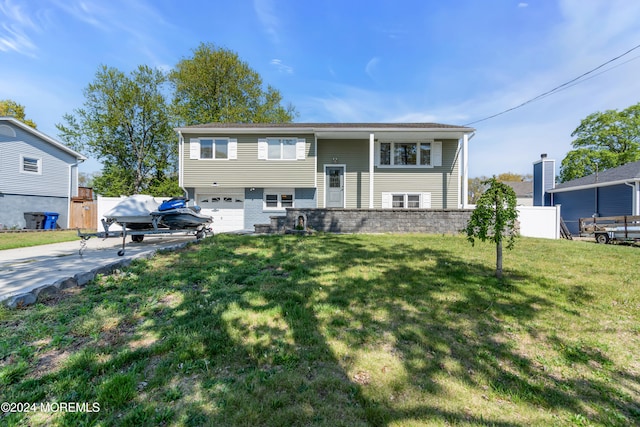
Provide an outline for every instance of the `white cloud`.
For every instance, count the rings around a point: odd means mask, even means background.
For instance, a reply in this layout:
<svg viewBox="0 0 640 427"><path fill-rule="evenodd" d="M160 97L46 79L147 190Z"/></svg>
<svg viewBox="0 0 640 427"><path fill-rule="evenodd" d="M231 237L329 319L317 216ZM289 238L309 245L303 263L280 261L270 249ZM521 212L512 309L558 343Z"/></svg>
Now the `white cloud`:
<svg viewBox="0 0 640 427"><path fill-rule="evenodd" d="M275 66L278 71L282 73L289 74L293 74L293 68L283 63L282 60L278 59L272 59L270 62L271 65Z"/></svg>
<svg viewBox="0 0 640 427"><path fill-rule="evenodd" d="M97 30L110 38L119 37L119 47L117 55L124 63L128 60L127 55L135 56L134 64L148 63L153 66L163 69L167 67L166 60L161 59L161 54L166 50L161 33L179 34L176 27L162 16L155 7L154 2L118 0L107 2L96 0L55 0L58 8L76 21L87 25ZM117 37L113 33L118 33Z"/></svg>
<svg viewBox="0 0 640 427"><path fill-rule="evenodd" d="M254 0L254 10L259 20L262 24L266 32L274 43L279 43L279 33L280 21L274 10L274 5L271 0Z"/></svg>
<svg viewBox="0 0 640 427"><path fill-rule="evenodd" d="M368 62L365 67L365 72L371 79L375 80L374 75L375 70L381 60L377 57L372 57Z"/></svg>
<svg viewBox="0 0 640 427"><path fill-rule="evenodd" d="M109 10L94 2L88 1L72 1L62 0L55 3L61 9L79 21L104 31L108 31L110 28Z"/></svg>
<svg viewBox="0 0 640 427"><path fill-rule="evenodd" d="M529 4L525 2L520 2L519 4L518 2L518 7L521 8L525 8L529 6Z"/></svg>
<svg viewBox="0 0 640 427"><path fill-rule="evenodd" d="M8 52L12 51L29 56L34 56L37 47L29 35L29 32L39 31L38 27L33 21L28 11L24 9L23 4L17 4L10 0L0 1L0 15L4 21L0 27L0 51Z"/></svg>

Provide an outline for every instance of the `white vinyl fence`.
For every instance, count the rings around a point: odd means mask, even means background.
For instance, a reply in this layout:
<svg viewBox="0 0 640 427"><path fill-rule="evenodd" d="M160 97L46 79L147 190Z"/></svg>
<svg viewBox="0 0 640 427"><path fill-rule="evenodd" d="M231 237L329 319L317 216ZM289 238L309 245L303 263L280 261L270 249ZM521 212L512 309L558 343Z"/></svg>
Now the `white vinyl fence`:
<svg viewBox="0 0 640 427"><path fill-rule="evenodd" d="M560 229L561 207L559 205L551 207L531 206L518 206L517 209L519 214L518 219L520 223L520 236L554 239L560 239Z"/></svg>
<svg viewBox="0 0 640 427"><path fill-rule="evenodd" d="M551 207L533 206L517 206L518 215L518 219L520 226L520 235L526 237L532 237L554 239L560 239L561 205ZM474 209L476 205L469 205L469 209Z"/></svg>

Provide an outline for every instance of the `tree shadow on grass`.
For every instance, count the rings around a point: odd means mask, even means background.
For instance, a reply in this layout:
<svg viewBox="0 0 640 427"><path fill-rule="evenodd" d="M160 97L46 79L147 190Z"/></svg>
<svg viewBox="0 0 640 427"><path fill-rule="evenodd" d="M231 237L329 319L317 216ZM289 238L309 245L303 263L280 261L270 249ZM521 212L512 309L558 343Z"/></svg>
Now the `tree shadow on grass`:
<svg viewBox="0 0 640 427"><path fill-rule="evenodd" d="M295 237L220 237L166 258L164 263L142 261L133 265L122 280L106 281L95 295L93 314L108 307L122 314L118 335L101 332L97 341L78 352L60 370L40 378L27 380L15 389L14 398L97 401L103 406L100 413L67 413L62 416L63 424L157 425L167 423L194 425L387 425L392 423L521 425L498 410L487 416L482 409L499 405L489 400L499 399L528 407L552 410L562 408L598 422L616 423L614 418L605 419L603 413L612 410L624 422L640 414L638 402L617 392L606 378L593 384L554 376L514 342L513 323L526 330L542 310L552 310L556 302L529 291L525 284L534 280L526 271L510 271L517 280L502 282L493 278L493 270L479 262L472 262L434 244L404 243L401 237L379 240L358 236L321 235L313 238ZM584 344L566 343L556 336L544 340L571 363L579 363L587 369L614 368L605 354ZM462 390L468 395L481 394L480 403L460 404L455 395ZM602 408L602 413L584 413L584 404ZM623 380L637 385L639 379L629 374ZM584 297L579 293L569 296L574 300Z"/></svg>

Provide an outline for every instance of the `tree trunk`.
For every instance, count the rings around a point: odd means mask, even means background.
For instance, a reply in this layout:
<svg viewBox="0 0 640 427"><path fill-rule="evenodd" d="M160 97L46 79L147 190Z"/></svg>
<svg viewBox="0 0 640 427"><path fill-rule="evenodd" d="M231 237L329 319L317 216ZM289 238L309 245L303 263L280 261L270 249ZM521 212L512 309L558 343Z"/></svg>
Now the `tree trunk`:
<svg viewBox="0 0 640 427"><path fill-rule="evenodd" d="M499 279L503 278L502 277L502 263L503 259L502 252L502 242L500 239L496 244L496 277Z"/></svg>

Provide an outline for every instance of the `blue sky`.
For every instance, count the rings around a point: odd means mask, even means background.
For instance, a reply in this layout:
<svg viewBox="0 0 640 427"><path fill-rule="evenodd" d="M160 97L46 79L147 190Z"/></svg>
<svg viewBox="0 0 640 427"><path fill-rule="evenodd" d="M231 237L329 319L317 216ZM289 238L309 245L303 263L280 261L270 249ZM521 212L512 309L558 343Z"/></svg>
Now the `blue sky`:
<svg viewBox="0 0 640 427"><path fill-rule="evenodd" d="M0 99L12 99L25 106L27 116L36 122L40 131L57 138L56 123L61 123L63 115L83 106L83 89L92 81L101 63L128 72L143 63L167 71L204 41L233 50L263 77L264 83L274 86L299 112L298 122L431 122L464 125L511 108L579 76L640 44L640 0L312 0L206 0L0 0ZM571 133L589 113L611 109L623 109L640 101L640 48L592 74L582 82L503 115L471 125L478 131L470 142L470 177L508 172L532 173L532 164L544 152L559 163L571 148ZM85 173L97 170L100 165L93 159L80 167Z"/></svg>

